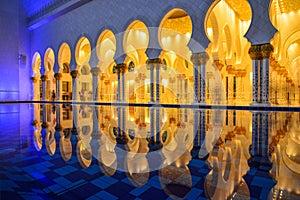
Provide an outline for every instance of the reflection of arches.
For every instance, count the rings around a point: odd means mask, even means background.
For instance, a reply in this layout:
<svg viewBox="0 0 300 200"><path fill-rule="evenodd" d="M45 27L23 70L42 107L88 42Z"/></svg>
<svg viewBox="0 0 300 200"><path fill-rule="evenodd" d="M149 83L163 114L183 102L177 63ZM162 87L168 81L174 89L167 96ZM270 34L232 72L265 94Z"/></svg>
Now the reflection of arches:
<svg viewBox="0 0 300 200"><path fill-rule="evenodd" d="M66 162L70 160L72 155L72 144L70 140L70 139L72 135L71 131L69 130L71 129L67 129L63 131L63 134L61 134L60 142L59 143L59 147L61 155L64 161Z"/></svg>
<svg viewBox="0 0 300 200"><path fill-rule="evenodd" d="M92 150L90 145L88 144L84 144L82 140L79 140L76 147L76 152L77 158L80 164L83 168L85 168L89 167L92 161Z"/></svg>
<svg viewBox="0 0 300 200"><path fill-rule="evenodd" d="M35 128L34 132L34 136L33 139L34 145L37 151L40 151L42 148L42 142L43 142L41 133L41 129L39 128Z"/></svg>
<svg viewBox="0 0 300 200"><path fill-rule="evenodd" d="M56 148L56 141L54 133L52 130L47 131L49 130L47 130L45 141L46 141L46 148L49 155L52 156L55 154Z"/></svg>
<svg viewBox="0 0 300 200"><path fill-rule="evenodd" d="M169 165L160 169L158 173L159 179L159 181L165 193L173 199L185 199L187 195L192 188L192 178L191 173L187 165L191 159L190 153L189 151L185 151L176 161Z"/></svg>

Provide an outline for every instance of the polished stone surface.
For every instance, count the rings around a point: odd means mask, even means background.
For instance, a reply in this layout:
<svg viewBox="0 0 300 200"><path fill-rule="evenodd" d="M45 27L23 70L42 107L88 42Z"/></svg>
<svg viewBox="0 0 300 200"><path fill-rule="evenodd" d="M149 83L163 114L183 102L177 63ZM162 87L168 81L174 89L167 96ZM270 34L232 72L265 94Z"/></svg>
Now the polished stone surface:
<svg viewBox="0 0 300 200"><path fill-rule="evenodd" d="M299 199L300 193L298 186L300 182L299 160L300 150L299 124L300 116L299 112L280 112L260 110L231 110L160 107L104 106L56 104L1 104L0 109L0 153L1 199L167 199L265 199L270 198ZM161 135L154 135L157 131Z"/></svg>

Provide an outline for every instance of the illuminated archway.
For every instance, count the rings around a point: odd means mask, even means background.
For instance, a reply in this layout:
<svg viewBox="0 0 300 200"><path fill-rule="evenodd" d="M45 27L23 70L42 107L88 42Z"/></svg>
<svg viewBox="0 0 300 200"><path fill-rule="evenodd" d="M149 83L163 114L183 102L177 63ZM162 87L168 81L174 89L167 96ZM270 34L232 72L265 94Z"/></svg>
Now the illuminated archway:
<svg viewBox="0 0 300 200"><path fill-rule="evenodd" d="M66 43L62 43L59 49L58 53L58 57L59 73L61 73L61 84L60 91L56 93L60 95L59 99L62 100L71 100L72 98L72 78L70 74L70 68L71 54L71 50L68 44Z"/></svg>
<svg viewBox="0 0 300 200"><path fill-rule="evenodd" d="M193 30L193 24L191 18L187 12L181 9L176 8L171 10L165 15L161 21L159 28L158 39L161 46L163 50L161 53L160 58L165 61L163 64L164 65L161 71L162 88L168 85L168 91L172 91L175 95L176 103L190 103L191 98L188 97L188 91L193 91L191 90L192 80L194 80L189 78L193 76L193 70L192 65L190 61L191 53L187 45L191 39L191 34ZM166 93L161 95L161 102L168 102ZM160 89L163 91L163 88Z"/></svg>
<svg viewBox="0 0 300 200"><path fill-rule="evenodd" d="M127 56L126 57L124 62L127 66L128 69L125 75L124 80L125 86L125 90L130 92L125 92L125 98L132 102L136 101L136 96L140 96L142 94L137 94L137 92L142 92L142 90L137 90L139 87L135 80L140 72L146 74L146 66L145 64L148 58L145 52L148 46L149 40L149 33L147 28L145 24L141 21L135 20L130 24L125 32L124 39L124 49Z"/></svg>
<svg viewBox="0 0 300 200"><path fill-rule="evenodd" d="M271 97L271 102L277 104L298 104L300 99L300 80L299 59L300 55L299 51L300 47L300 26L298 22L300 15L300 3L293 1L293 6L289 6L292 1L288 0L273 0L270 5L269 13L271 21L273 25L278 31L274 36L270 43L274 46L274 50L270 64L271 66Z"/></svg>
<svg viewBox="0 0 300 200"><path fill-rule="evenodd" d="M206 16L205 29L207 35L211 42L207 50L208 53L213 60L215 68L219 70L222 78L222 83L225 87L226 101L229 104L234 104L247 105L251 100L251 81L252 67L248 52L250 45L246 38L243 37L249 28L251 23L252 15L251 8L248 2L245 0L238 2L231 0L221 0L215 2L210 8ZM208 91L208 97L212 96ZM208 98L208 102L212 99Z"/></svg>
<svg viewBox="0 0 300 200"><path fill-rule="evenodd" d="M77 84L76 83L78 93L76 95L76 100L85 101L91 101L92 99L92 76L90 72L90 67L89 62L91 54L91 46L89 40L85 37L81 37L77 43L75 51L75 57L77 65L76 69L78 72L78 77L76 78Z"/></svg>
<svg viewBox="0 0 300 200"><path fill-rule="evenodd" d="M46 83L46 100L51 100L52 93L55 93L56 88L55 85L54 73L53 68L54 68L55 56L53 50L50 48L48 48L45 53L44 57L44 61L45 75L47 76Z"/></svg>
<svg viewBox="0 0 300 200"><path fill-rule="evenodd" d="M97 41L97 45L96 48L97 56L100 62L98 63L101 73L98 87L99 93L98 91L100 101L107 101L105 102L111 101L116 98L116 96L117 76L113 73L113 67L115 64L114 60L114 56L116 52L116 40L115 36L113 32L109 30L104 30L100 35Z"/></svg>
<svg viewBox="0 0 300 200"><path fill-rule="evenodd" d="M32 64L32 79L31 77L33 84L33 100L39 100L41 99L40 95L42 94L41 89L41 79L40 81L41 76L40 72L41 68L41 57L39 53L37 52L33 55Z"/></svg>

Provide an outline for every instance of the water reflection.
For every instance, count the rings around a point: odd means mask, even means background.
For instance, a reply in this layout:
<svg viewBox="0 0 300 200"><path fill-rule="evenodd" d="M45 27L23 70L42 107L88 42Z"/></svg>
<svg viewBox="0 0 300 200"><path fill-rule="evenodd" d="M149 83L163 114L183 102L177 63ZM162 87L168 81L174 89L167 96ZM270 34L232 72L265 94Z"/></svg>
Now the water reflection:
<svg viewBox="0 0 300 200"><path fill-rule="evenodd" d="M75 155L81 167L86 168L96 159L102 172L107 176L113 176L117 170L124 171L128 179L134 186L139 187L147 184L153 171L158 174L160 185L164 192L173 199L184 199L195 186L204 191L203 196L210 199L250 199L250 197L265 198L299 198L300 190L297 186L300 182L299 158L300 146L299 124L300 118L299 113L285 113L232 110L197 110L178 108L119 107L79 105L42 105L34 104L33 141L37 151L46 148L49 155L53 156L57 151L57 143L59 143L59 152L63 160L67 162ZM203 179L202 183L194 184L194 176ZM257 180L265 180L265 184L259 184ZM207 166L210 170L202 170L202 166ZM262 188L260 193L256 192L258 186ZM206 171L199 175L196 171ZM71 140L72 136L76 140ZM203 163L198 165L193 163Z"/></svg>

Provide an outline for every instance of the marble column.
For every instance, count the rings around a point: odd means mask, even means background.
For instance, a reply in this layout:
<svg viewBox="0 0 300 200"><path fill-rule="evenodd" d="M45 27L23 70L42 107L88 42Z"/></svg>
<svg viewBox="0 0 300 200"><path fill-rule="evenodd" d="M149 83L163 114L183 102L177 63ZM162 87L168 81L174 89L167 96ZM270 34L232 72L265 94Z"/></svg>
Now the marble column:
<svg viewBox="0 0 300 200"><path fill-rule="evenodd" d="M93 101L97 101L99 100L98 96L99 98L99 93L98 95L99 89L99 80L100 68L96 67L91 69L92 77L92 99ZM100 92L102 92L101 90Z"/></svg>
<svg viewBox="0 0 300 200"><path fill-rule="evenodd" d="M249 50L248 52L252 61L252 103L249 105L258 105L259 101L258 94L259 96L259 61L261 58L261 50L259 45L252 45Z"/></svg>
<svg viewBox="0 0 300 200"><path fill-rule="evenodd" d="M125 89L124 76L126 68L126 64L122 63L115 65L114 68L114 72L117 73L118 80L117 91L117 102L119 102L124 101L125 95Z"/></svg>
<svg viewBox="0 0 300 200"><path fill-rule="evenodd" d="M147 64L147 68L150 72L150 103L153 103L154 101L154 67L157 59L148 59L146 63Z"/></svg>
<svg viewBox="0 0 300 200"><path fill-rule="evenodd" d="M200 138L199 123L199 110L194 110L194 122L193 126L194 138L194 148L198 147L199 149L200 145Z"/></svg>
<svg viewBox="0 0 300 200"><path fill-rule="evenodd" d="M260 62L261 71L260 82L260 91L261 101L260 103L265 106L270 106L269 95L269 90L270 92L269 85L269 72L270 64L269 59L270 61L270 57L271 51L272 53L274 49L272 45L270 44L263 44L265 45L261 45L261 53L262 59Z"/></svg>
<svg viewBox="0 0 300 200"><path fill-rule="evenodd" d="M160 101L160 70L162 62L160 59L157 59L157 63L155 63L156 77L156 103L159 103Z"/></svg>
<svg viewBox="0 0 300 200"><path fill-rule="evenodd" d="M209 58L208 54L206 52L202 52L200 55L200 66L201 64L200 69L200 104L206 104L206 64Z"/></svg>
<svg viewBox="0 0 300 200"><path fill-rule="evenodd" d="M121 76L120 72L117 72L117 102L120 102L121 100Z"/></svg>
<svg viewBox="0 0 300 200"><path fill-rule="evenodd" d="M206 104L206 64L209 58L208 54L206 52L202 52L200 53L193 53L191 57L191 60L194 66L194 103ZM199 70L200 72L200 87L199 85L199 81ZM199 90L200 88L200 92ZM199 98L200 96L200 100Z"/></svg>
<svg viewBox="0 0 300 200"><path fill-rule="evenodd" d="M46 85L47 75L43 75L41 76L42 84L42 100L44 100L45 102L46 98Z"/></svg>
<svg viewBox="0 0 300 200"><path fill-rule="evenodd" d="M70 72L70 74L72 77L72 99L73 101L77 101L78 91L77 80L76 80L78 73L78 71L76 70L74 70Z"/></svg>
<svg viewBox="0 0 300 200"><path fill-rule="evenodd" d="M160 108L156 108L156 120L155 118L156 122L156 140L155 140L157 144L161 144L160 137Z"/></svg>
<svg viewBox="0 0 300 200"><path fill-rule="evenodd" d="M62 73L55 73L54 78L55 76L56 82L56 100L59 101L61 100L61 83Z"/></svg>

